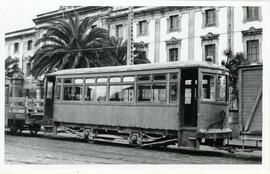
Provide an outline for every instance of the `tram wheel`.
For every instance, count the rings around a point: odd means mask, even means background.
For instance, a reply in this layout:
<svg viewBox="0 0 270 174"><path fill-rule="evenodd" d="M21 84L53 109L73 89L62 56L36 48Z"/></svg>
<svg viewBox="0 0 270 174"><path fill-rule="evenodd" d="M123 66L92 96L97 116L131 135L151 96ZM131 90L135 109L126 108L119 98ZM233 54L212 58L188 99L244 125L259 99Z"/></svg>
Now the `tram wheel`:
<svg viewBox="0 0 270 174"><path fill-rule="evenodd" d="M16 134L18 132L18 128L14 126L13 126L10 128L11 134Z"/></svg>
<svg viewBox="0 0 270 174"><path fill-rule="evenodd" d="M30 130L31 135L36 135L38 133L39 129L37 126L34 125L29 127L29 132Z"/></svg>

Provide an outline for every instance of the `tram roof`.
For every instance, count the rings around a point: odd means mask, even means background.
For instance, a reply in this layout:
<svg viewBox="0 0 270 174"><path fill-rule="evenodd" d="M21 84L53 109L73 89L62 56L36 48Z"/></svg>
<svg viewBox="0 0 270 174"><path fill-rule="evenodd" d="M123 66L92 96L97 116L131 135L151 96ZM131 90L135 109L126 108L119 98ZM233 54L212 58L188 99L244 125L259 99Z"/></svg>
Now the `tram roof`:
<svg viewBox="0 0 270 174"><path fill-rule="evenodd" d="M227 70L225 67L221 66L211 63L199 61L179 61L175 62L158 63L142 64L134 65L108 66L104 67L86 68L82 68L70 69L62 70L48 74L46 75L49 76L70 75L83 74L100 73L121 72L134 71L153 70L164 69L183 68L187 68L202 67L206 68L215 69Z"/></svg>

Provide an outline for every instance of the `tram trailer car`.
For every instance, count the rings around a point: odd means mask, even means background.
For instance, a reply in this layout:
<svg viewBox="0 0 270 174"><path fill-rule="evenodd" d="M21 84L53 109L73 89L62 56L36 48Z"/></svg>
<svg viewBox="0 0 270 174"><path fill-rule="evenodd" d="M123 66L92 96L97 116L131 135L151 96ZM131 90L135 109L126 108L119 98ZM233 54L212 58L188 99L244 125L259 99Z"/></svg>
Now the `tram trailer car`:
<svg viewBox="0 0 270 174"><path fill-rule="evenodd" d="M87 68L63 70L46 75L45 122L51 123L55 126L62 126L82 131L86 139L93 140L113 140L126 141L131 144L142 146L160 145L164 146L178 143L178 146L190 146L198 148L201 143L205 143L209 145L222 145L223 140L231 138L231 133L228 122L228 71L223 67L211 63L190 61L186 62L181 61L158 64L149 64L126 66L121 66L94 68ZM112 139L107 134L114 135Z"/></svg>
<svg viewBox="0 0 270 174"><path fill-rule="evenodd" d="M239 67L239 116L240 128L241 132L240 133L240 137L244 140L253 140L258 142L262 140L262 90L263 86L262 79L262 73L263 67L262 63L257 65L247 65Z"/></svg>

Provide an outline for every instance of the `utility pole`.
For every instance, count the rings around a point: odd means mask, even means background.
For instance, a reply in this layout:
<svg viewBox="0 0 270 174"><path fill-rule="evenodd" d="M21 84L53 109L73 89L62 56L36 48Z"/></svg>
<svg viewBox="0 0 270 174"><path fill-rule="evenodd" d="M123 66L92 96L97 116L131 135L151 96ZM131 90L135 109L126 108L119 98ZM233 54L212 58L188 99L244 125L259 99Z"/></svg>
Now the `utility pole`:
<svg viewBox="0 0 270 174"><path fill-rule="evenodd" d="M133 6L129 7L128 20L128 37L127 54L127 65L133 65L134 63L134 48L133 31L133 24L134 16L133 7L131 7Z"/></svg>

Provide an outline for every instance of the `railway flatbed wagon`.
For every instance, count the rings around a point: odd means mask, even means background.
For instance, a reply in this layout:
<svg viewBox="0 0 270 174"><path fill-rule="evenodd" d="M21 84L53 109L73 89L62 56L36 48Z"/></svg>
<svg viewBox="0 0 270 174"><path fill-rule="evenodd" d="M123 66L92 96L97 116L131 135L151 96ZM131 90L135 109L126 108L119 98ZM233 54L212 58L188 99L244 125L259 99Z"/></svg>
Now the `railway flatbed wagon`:
<svg viewBox="0 0 270 174"><path fill-rule="evenodd" d="M221 145L224 139L231 138L231 131L228 127L228 88L227 83L228 71L223 67L211 63L203 62L184 62L174 62L158 64L149 64L126 66L121 66L94 68L87 68L63 70L46 75L45 122L50 123L56 127L65 127L65 130L81 132L86 139L91 140L101 140L108 141L117 139L132 144L141 146L178 144L180 146L191 146L198 147L202 142L211 145Z"/></svg>
<svg viewBox="0 0 270 174"><path fill-rule="evenodd" d="M263 65L259 64L260 65L251 65L241 66L239 69L239 119L241 132L240 133L242 140L252 140L257 141L262 141L262 90L263 86L262 79L262 75Z"/></svg>

